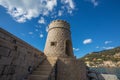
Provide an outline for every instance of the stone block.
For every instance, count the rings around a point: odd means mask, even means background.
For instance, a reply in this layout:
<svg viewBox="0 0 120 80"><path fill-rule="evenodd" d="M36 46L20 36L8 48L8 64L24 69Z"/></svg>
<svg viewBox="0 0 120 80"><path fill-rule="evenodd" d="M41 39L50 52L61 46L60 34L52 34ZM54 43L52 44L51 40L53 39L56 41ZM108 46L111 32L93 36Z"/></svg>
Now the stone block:
<svg viewBox="0 0 120 80"><path fill-rule="evenodd" d="M24 64L22 60L20 58L16 58L12 63L17 66L22 66L20 65Z"/></svg>
<svg viewBox="0 0 120 80"><path fill-rule="evenodd" d="M5 36L6 35L0 32L0 38L4 38Z"/></svg>
<svg viewBox="0 0 120 80"><path fill-rule="evenodd" d="M0 80L7 80L7 75L4 75L0 77Z"/></svg>
<svg viewBox="0 0 120 80"><path fill-rule="evenodd" d="M5 35L5 40L10 41L13 39L8 35Z"/></svg>
<svg viewBox="0 0 120 80"><path fill-rule="evenodd" d="M113 74L100 74L99 76L99 80L119 80L117 76Z"/></svg>
<svg viewBox="0 0 120 80"><path fill-rule="evenodd" d="M8 35L1 32L0 33L0 38L4 39L8 41L12 40L10 39L12 38Z"/></svg>
<svg viewBox="0 0 120 80"><path fill-rule="evenodd" d="M14 45L12 44L8 41L4 39L1 39L0 37L0 45L1 47L5 47L10 49L14 49Z"/></svg>
<svg viewBox="0 0 120 80"><path fill-rule="evenodd" d="M0 65L10 65L12 61L12 58L7 57L3 57L3 55L0 60Z"/></svg>
<svg viewBox="0 0 120 80"><path fill-rule="evenodd" d="M7 76L6 80L12 80L12 75L7 75Z"/></svg>
<svg viewBox="0 0 120 80"><path fill-rule="evenodd" d="M4 76L0 76L0 80L12 80L12 75L2 75Z"/></svg>
<svg viewBox="0 0 120 80"><path fill-rule="evenodd" d="M4 67L3 65L0 65L0 76L2 74Z"/></svg>
<svg viewBox="0 0 120 80"><path fill-rule="evenodd" d="M3 74L6 75L11 75L15 73L15 70L16 66L6 66L4 71Z"/></svg>
<svg viewBox="0 0 120 80"><path fill-rule="evenodd" d="M3 56L7 57L9 55L10 49L2 47L0 47L0 55Z"/></svg>
<svg viewBox="0 0 120 80"><path fill-rule="evenodd" d="M11 57L13 61L14 60L17 59L19 55L18 55L17 51L12 50L9 55L10 59Z"/></svg>

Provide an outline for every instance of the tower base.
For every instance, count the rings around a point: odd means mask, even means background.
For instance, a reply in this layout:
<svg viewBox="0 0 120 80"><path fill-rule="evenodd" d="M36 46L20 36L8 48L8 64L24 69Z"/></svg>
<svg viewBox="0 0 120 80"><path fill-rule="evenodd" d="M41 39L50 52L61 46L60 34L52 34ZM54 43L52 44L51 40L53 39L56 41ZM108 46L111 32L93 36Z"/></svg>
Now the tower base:
<svg viewBox="0 0 120 80"><path fill-rule="evenodd" d="M77 58L58 58L57 65L57 80L87 80L86 72L86 68L83 62L78 61L78 60L75 59Z"/></svg>

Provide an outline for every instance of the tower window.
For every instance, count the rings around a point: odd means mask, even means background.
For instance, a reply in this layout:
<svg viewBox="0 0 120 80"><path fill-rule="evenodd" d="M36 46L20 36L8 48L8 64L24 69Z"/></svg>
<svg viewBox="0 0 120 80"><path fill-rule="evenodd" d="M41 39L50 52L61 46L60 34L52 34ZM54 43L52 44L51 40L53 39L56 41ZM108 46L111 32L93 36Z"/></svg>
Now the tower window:
<svg viewBox="0 0 120 80"><path fill-rule="evenodd" d="M57 42L51 42L50 46L51 45L52 46L56 46L57 44Z"/></svg>

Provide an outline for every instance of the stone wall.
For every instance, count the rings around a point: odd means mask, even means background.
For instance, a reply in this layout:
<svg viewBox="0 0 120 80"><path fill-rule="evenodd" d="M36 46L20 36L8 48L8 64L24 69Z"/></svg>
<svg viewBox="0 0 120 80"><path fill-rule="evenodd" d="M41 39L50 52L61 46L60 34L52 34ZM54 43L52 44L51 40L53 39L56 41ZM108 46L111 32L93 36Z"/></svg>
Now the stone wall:
<svg viewBox="0 0 120 80"><path fill-rule="evenodd" d="M24 80L24 78L26 78L29 73L39 65L37 64L40 64L45 58L44 54L40 51L34 48L25 42L16 37L11 34L0 28L0 80Z"/></svg>
<svg viewBox="0 0 120 80"><path fill-rule="evenodd" d="M58 62L57 63L57 80L88 80L87 77L86 68L84 64L82 62L78 61L74 58L59 58Z"/></svg>

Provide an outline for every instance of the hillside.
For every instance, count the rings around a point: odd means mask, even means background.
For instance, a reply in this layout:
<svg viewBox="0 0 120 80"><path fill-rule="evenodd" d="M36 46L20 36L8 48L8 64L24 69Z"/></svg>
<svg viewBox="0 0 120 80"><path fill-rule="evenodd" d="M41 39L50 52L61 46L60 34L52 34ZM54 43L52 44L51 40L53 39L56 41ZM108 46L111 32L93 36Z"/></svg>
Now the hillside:
<svg viewBox="0 0 120 80"><path fill-rule="evenodd" d="M87 66L92 67L120 67L120 47L116 47L116 48L108 50L106 50L98 52L93 52L86 55L79 60L83 60L86 64Z"/></svg>

